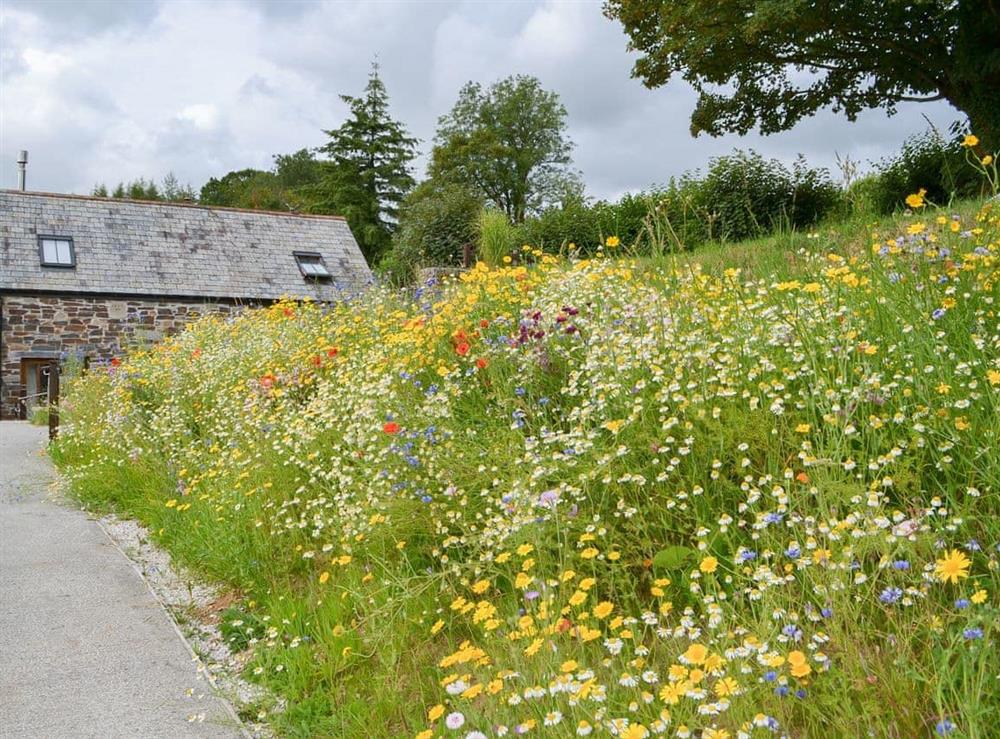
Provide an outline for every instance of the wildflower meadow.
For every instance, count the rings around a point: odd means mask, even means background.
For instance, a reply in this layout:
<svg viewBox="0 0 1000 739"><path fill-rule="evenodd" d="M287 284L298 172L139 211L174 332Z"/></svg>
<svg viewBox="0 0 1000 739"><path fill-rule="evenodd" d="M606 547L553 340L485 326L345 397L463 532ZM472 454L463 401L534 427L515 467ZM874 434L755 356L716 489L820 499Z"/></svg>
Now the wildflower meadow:
<svg viewBox="0 0 1000 739"><path fill-rule="evenodd" d="M559 257L528 249L522 264L480 265L454 278L408 291L377 287L333 305L284 302L231 317L205 316L176 337L135 351L74 381L62 410L65 426L53 453L82 501L140 519L178 562L232 590L235 605L223 613L223 631L245 658L244 676L266 687L271 697L244 709L287 737L605 737L994 737L1000 708L1000 573L1000 205L992 201L958 213L935 207L914 192L906 214L850 238L820 229L768 271L685 255L629 255L613 238L589 260Z"/></svg>

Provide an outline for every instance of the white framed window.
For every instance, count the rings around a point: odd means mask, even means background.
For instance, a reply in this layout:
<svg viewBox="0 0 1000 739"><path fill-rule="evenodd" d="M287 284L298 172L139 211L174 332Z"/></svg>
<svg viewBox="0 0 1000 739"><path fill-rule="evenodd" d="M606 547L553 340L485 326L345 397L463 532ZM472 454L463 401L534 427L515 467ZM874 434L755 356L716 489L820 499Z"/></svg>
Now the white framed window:
<svg viewBox="0 0 1000 739"><path fill-rule="evenodd" d="M298 251L293 253L297 265L302 275L307 279L324 280L329 280L332 276L326 266L322 256L318 253L314 252L304 252Z"/></svg>
<svg viewBox="0 0 1000 739"><path fill-rule="evenodd" d="M76 264L74 244L72 237L40 235L38 238L40 261L41 266L48 267L75 268Z"/></svg>

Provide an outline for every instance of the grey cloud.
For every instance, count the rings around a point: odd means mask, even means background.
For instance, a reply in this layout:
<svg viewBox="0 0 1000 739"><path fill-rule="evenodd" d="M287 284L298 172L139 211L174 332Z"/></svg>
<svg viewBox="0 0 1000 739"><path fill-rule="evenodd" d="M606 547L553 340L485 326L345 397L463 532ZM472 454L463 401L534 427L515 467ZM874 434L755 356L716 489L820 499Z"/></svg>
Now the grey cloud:
<svg viewBox="0 0 1000 739"><path fill-rule="evenodd" d="M50 40L83 37L118 27L131 26L141 27L150 23L156 17L158 10L158 0L4 0L4 5L10 9L29 13L43 20Z"/></svg>
<svg viewBox="0 0 1000 739"><path fill-rule="evenodd" d="M439 116L451 109L461 85L470 79L489 83L515 72L534 74L561 96L569 114L569 134L576 143L574 156L593 196L608 197L657 184L739 146L789 161L800 151L814 164L832 167L834 151L865 162L896 150L905 135L926 128L922 112L942 127L959 114L944 104L902 106L894 119L874 110L853 124L828 111L780 135L691 139L687 129L695 95L682 81L651 91L629 76L633 60L620 27L603 17L599 3L521 2L308 2L297 0L233 0L225 2L78 0L1 0L14 12L5 14L0 138L0 183L11 184L16 148L32 148L31 181L52 190L87 189L95 177L113 180L162 175L171 170L196 186L233 168L269 166L271 155L323 143L322 130L338 126L348 111L338 95L361 93L373 58L378 59L394 113L422 143L421 173ZM35 96L59 112L40 124L27 115L18 96ZM180 114L193 106L213 106L218 125L200 125Z"/></svg>

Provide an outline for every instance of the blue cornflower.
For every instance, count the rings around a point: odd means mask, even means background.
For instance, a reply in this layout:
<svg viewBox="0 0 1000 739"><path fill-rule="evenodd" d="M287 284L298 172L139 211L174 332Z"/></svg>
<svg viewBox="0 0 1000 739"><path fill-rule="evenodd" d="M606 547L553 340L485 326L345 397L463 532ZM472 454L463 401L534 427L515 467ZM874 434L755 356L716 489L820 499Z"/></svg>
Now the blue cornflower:
<svg viewBox="0 0 1000 739"><path fill-rule="evenodd" d="M787 685L780 685L775 688L774 692L777 696L781 697L785 697L789 694L790 690Z"/></svg>
<svg viewBox="0 0 1000 739"><path fill-rule="evenodd" d="M942 308L938 308L933 311L931 315L932 319L937 320L941 319L945 314L946 310Z"/></svg>
<svg viewBox="0 0 1000 739"><path fill-rule="evenodd" d="M968 628L963 631L963 635L966 640L974 640L981 639L984 633L982 629L978 627L971 627L973 628Z"/></svg>
<svg viewBox="0 0 1000 739"><path fill-rule="evenodd" d="M764 680L768 682L774 682L777 678L777 672L772 670L766 672L763 676Z"/></svg>
<svg viewBox="0 0 1000 739"><path fill-rule="evenodd" d="M897 587L887 587L880 593L879 600L885 604L894 604L898 602L903 595L903 591Z"/></svg>
<svg viewBox="0 0 1000 739"><path fill-rule="evenodd" d="M821 609L821 614L824 618L828 618L832 617L833 613L832 609L828 607Z"/></svg>
<svg viewBox="0 0 1000 739"><path fill-rule="evenodd" d="M954 603L955 607L960 610L967 608L970 604L969 600L965 598L958 598Z"/></svg>
<svg viewBox="0 0 1000 739"><path fill-rule="evenodd" d="M954 731L956 727L954 723L947 718L943 718L935 725L935 733L941 736L946 735Z"/></svg>
<svg viewBox="0 0 1000 739"><path fill-rule="evenodd" d="M898 570L910 570L910 563L906 560L897 560L892 563L893 569Z"/></svg>

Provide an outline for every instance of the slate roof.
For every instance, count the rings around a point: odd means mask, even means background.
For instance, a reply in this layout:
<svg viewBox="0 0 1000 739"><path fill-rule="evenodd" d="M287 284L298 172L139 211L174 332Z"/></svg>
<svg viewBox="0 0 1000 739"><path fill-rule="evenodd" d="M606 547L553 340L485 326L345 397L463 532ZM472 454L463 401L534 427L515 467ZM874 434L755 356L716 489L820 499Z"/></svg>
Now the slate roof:
<svg viewBox="0 0 1000 739"><path fill-rule="evenodd" d="M333 300L370 282L371 272L344 218L199 206L194 204L135 201L0 189L0 290L238 299L274 299L286 296ZM39 235L72 237L76 256L75 269L40 266ZM320 252L333 279L318 283L303 277L292 254L296 251Z"/></svg>

